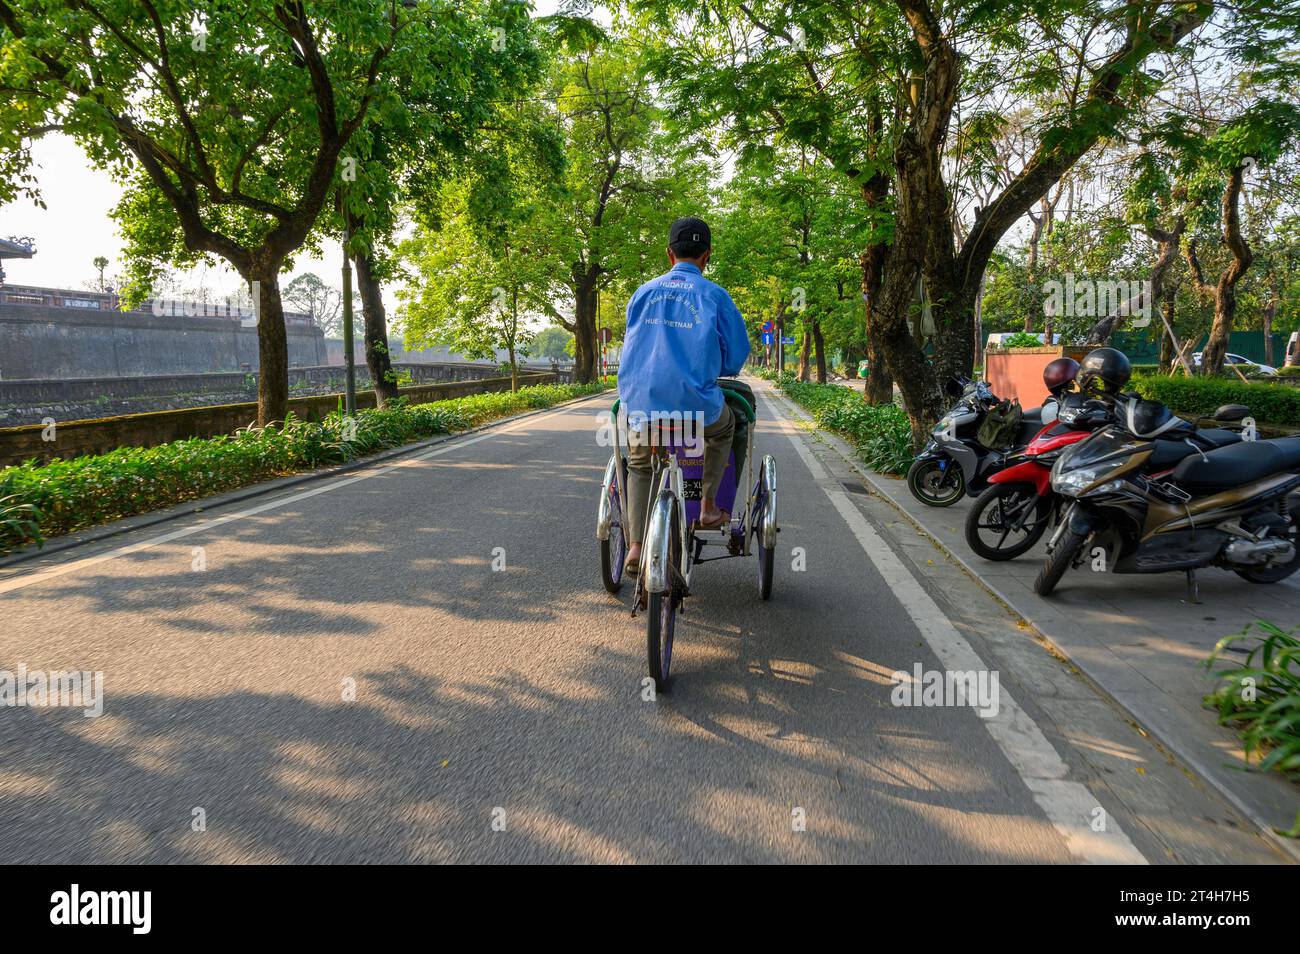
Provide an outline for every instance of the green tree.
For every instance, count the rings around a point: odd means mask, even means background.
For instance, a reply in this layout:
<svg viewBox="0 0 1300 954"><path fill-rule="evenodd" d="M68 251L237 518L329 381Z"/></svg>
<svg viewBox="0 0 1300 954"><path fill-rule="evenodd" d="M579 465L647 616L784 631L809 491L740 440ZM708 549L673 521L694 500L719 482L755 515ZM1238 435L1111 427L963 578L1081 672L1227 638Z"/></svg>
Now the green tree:
<svg viewBox="0 0 1300 954"><path fill-rule="evenodd" d="M543 329L535 334L529 349L529 354L555 361L562 360L571 354L569 348L573 339L573 335L562 328L552 326Z"/></svg>
<svg viewBox="0 0 1300 954"><path fill-rule="evenodd" d="M297 0L248 0L238 5L156 0L0 0L0 88L0 197L40 195L30 171L30 131L56 124L72 134L98 167L109 169L127 188L115 214L127 242L136 300L144 296L160 266L218 256L229 262L257 293L260 368L257 418L262 425L283 419L287 410L287 344L278 275L315 227L338 182L339 166L372 113L393 109L398 77L427 76L456 67L488 28L465 8L428 0L335 0L324 6ZM448 59L430 57L429 49L440 50Z"/></svg>
<svg viewBox="0 0 1300 954"><path fill-rule="evenodd" d="M572 45L561 51L549 86L564 144L563 190L546 214L548 232L564 264L561 276L572 304L571 315L551 306L547 314L575 337L575 379L584 382L595 378L597 314L601 291L616 285L626 285L665 270L668 225L677 217L702 211L707 168L703 161L707 149L692 135L672 128L656 97L648 63L636 38L623 37Z"/></svg>
<svg viewBox="0 0 1300 954"><path fill-rule="evenodd" d="M404 323L406 341L418 347L443 343L471 357L496 359L497 350L506 350L514 389L518 389L518 355L531 339L527 320L548 310L559 260L548 248L548 239L536 204L516 201L492 238L485 237L471 207L473 188L469 181L463 180L448 185L443 199L438 230L423 230L402 246L401 253L415 273L416 282L401 294L405 302Z"/></svg>
<svg viewBox="0 0 1300 954"><path fill-rule="evenodd" d="M1121 7L1091 0L932 3L920 0L864 5L843 0L809 5L779 0L712 3L705 11L683 0L639 0L669 39L660 63L680 102L708 123L723 123L736 142L761 143L776 137L817 148L861 196L859 219L865 224L887 212L891 220L868 249L888 243L874 274L879 290L868 288L868 254L862 260L872 343L881 350L903 394L916 439L923 437L943 405L939 383L952 372L969 372L974 358L974 313L986 266L1002 239L1099 140L1115 134L1159 77L1143 68L1149 57L1174 50L1213 13L1211 3L1130 2ZM1015 173L962 221L953 191L973 172L972 149L1006 124L1008 97L1034 96L1043 106L1026 135L1026 157ZM937 328L932 358L927 356L911 330L918 278L922 280ZM1236 8L1230 16L1265 23L1263 10ZM1263 45L1279 48L1272 36Z"/></svg>

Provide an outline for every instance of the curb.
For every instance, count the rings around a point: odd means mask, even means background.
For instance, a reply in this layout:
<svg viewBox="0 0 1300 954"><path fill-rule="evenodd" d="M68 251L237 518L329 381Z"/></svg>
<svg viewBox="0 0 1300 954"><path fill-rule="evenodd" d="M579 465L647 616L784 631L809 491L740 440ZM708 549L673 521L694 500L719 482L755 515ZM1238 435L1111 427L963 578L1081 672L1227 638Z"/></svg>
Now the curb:
<svg viewBox="0 0 1300 954"><path fill-rule="evenodd" d="M44 547L28 547L0 558L0 570L41 557L54 555L124 534L315 481L363 469L388 460L462 438L483 431L600 397L609 392L602 391L541 408L492 420L465 430L433 437L387 449L353 460L250 485L148 513L125 518L92 528L57 537Z"/></svg>
<svg viewBox="0 0 1300 954"><path fill-rule="evenodd" d="M808 413L771 382L766 382L772 387L767 396L779 398L797 423L814 422L812 431L818 440L837 453L865 480L874 493L921 533L934 546L952 560L972 579L1025 623L1052 651L1070 662L1077 672L1098 692L1124 712L1132 723L1156 740L1193 772L1202 783L1217 793L1259 829L1260 833L1296 862L1300 864L1300 842L1277 835L1272 824L1262 818L1232 790L1219 782L1215 774L1209 771L1195 753L1190 753L1170 737L1148 725L1121 700L1093 678L1073 656L983 576L964 558L955 552L895 502L880 482L882 478L844 450L853 448L844 439L817 426Z"/></svg>

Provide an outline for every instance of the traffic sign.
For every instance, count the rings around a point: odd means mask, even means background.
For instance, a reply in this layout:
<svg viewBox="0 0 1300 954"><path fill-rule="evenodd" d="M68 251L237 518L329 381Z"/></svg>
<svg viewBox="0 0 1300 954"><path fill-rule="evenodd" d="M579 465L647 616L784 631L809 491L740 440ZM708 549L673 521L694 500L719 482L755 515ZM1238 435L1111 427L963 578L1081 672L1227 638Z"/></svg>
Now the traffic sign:
<svg viewBox="0 0 1300 954"><path fill-rule="evenodd" d="M773 333L769 331L764 331L761 336L763 345L772 345L774 336Z"/></svg>
<svg viewBox="0 0 1300 954"><path fill-rule="evenodd" d="M795 343L795 338L790 336L783 336L781 339L781 343L784 345L791 345Z"/></svg>

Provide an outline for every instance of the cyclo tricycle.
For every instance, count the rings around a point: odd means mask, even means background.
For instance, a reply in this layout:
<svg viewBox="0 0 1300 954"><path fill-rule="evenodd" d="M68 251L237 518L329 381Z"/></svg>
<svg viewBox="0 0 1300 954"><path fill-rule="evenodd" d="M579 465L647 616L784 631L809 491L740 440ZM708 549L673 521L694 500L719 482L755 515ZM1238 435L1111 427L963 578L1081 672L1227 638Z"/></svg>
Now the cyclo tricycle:
<svg viewBox="0 0 1300 954"><path fill-rule="evenodd" d="M763 456L757 477L753 474L755 406L752 388L736 379L718 379L724 395L735 416L736 430L726 469L717 492L717 507L731 514L731 520L718 528L704 529L699 526L703 477L703 456L693 454L679 430L661 428L654 449L651 488L631 614L645 611L648 667L658 691L668 688L677 615L689 594L693 568L702 563L757 554L758 596L765 601L771 596L777 532L776 465L772 455ZM614 452L607 465L600 492L596 532L599 543L603 584L608 592L617 594L622 586L627 543L622 529L628 525L627 490L627 459L620 440L619 401L612 407ZM745 474L743 486L751 489L739 513L735 512L742 470ZM705 557L706 550L722 551Z"/></svg>

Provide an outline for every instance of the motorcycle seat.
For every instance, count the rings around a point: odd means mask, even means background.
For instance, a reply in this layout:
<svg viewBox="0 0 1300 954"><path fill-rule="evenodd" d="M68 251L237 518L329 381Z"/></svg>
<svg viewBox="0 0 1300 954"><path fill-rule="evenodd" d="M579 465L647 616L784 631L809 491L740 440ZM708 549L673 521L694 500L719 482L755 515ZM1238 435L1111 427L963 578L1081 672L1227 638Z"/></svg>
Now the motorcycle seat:
<svg viewBox="0 0 1300 954"><path fill-rule="evenodd" d="M1170 476L1186 491L1193 494L1208 494L1220 492L1255 481L1276 473L1300 469L1300 437L1238 443L1210 451L1204 455L1193 454L1183 459Z"/></svg>
<svg viewBox="0 0 1300 954"><path fill-rule="evenodd" d="M1241 433L1221 428L1209 428L1205 429L1197 429L1196 438L1207 447L1218 448L1231 445L1241 441Z"/></svg>

